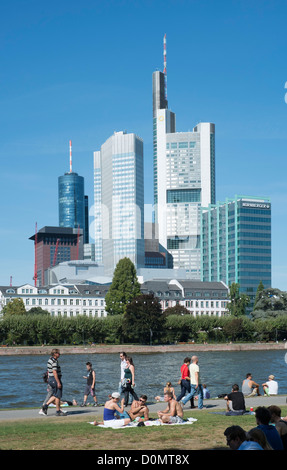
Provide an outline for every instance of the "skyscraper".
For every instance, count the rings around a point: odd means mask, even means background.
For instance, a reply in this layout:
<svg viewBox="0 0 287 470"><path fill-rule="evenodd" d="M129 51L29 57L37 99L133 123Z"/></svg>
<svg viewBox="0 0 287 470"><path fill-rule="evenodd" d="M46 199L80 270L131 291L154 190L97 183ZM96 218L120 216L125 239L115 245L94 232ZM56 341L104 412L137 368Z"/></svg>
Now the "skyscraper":
<svg viewBox="0 0 287 470"><path fill-rule="evenodd" d="M115 132L101 147L100 151L94 152L94 180L95 202L95 261L104 263L106 275L112 275L118 261L125 257L130 258L137 268L144 267L144 257L145 253L144 242L144 195L143 172L143 141L133 133L129 134L125 132Z"/></svg>
<svg viewBox="0 0 287 470"><path fill-rule="evenodd" d="M241 292L247 294L253 304L260 280L266 289L271 286L271 204L268 198L241 196L235 196L234 199L228 199L224 202L219 202L215 205L211 205L202 208L202 235L201 239L202 247L202 269L201 280L206 281L223 281L229 286L234 282L239 284Z"/></svg>
<svg viewBox="0 0 287 470"><path fill-rule="evenodd" d="M200 279L201 258L200 253L200 213L201 205L205 206L215 201L215 125L208 122L201 122L190 132L176 132L176 115L167 108L168 104L165 89L165 74L157 71L153 73L153 139L154 161L154 190L155 220L158 224L159 238L159 243L173 256L173 268L184 268L189 278Z"/></svg>
<svg viewBox="0 0 287 470"><path fill-rule="evenodd" d="M79 228L83 230L84 234L84 242L88 244L89 238L89 228L86 223L86 216L88 200L84 193L84 178L76 173L72 171L71 141L70 142L70 171L66 173L58 178L58 194L59 216L59 226L62 227Z"/></svg>

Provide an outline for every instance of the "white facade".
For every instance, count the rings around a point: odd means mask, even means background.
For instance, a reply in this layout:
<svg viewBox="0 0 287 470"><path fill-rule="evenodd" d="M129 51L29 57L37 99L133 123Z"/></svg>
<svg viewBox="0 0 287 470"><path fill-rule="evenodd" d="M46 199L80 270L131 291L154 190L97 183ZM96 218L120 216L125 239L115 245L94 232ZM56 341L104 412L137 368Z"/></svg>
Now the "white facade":
<svg viewBox="0 0 287 470"><path fill-rule="evenodd" d="M215 179L214 124L208 123L200 123L190 132L169 132L171 111L160 108L157 112L156 126L157 148L157 195L158 205L156 210L158 222L159 243L173 255L173 267L177 269L185 269L188 277L192 279L200 279L201 256L200 251L200 236L201 208L206 202L213 203L215 198Z"/></svg>
<svg viewBox="0 0 287 470"><path fill-rule="evenodd" d="M129 257L136 267L144 267L144 193L143 170L143 141L134 134L129 134L122 132L115 132L101 147L100 151L94 153L94 167L95 207L95 261L104 263L106 275L112 275L118 261L125 257ZM99 257L102 249L102 258Z"/></svg>
<svg viewBox="0 0 287 470"><path fill-rule="evenodd" d="M0 288L0 313L2 308L15 298L19 298L23 300L27 312L32 308L39 307L49 312L51 316L75 317L81 315L98 318L106 316L105 305L105 295L108 289L106 286L92 286L88 285L82 286L77 286L57 285L45 287L35 287L29 284L18 287Z"/></svg>

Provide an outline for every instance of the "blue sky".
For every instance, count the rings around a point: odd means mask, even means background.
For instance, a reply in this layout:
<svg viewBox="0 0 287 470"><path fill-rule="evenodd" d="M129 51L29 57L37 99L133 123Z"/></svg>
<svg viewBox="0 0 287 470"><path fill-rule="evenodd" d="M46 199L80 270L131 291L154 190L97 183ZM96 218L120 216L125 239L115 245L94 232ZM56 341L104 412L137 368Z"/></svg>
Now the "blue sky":
<svg viewBox="0 0 287 470"><path fill-rule="evenodd" d="M272 204L272 228L273 286L287 291L287 257L285 243L287 220L287 187L286 182L287 160L287 103L286 26L287 4L284 0L267 1L163 0L152 1L66 0L43 2L36 0L11 0L0 5L0 151L1 173L0 196L0 285L9 285L11 275L14 285L33 283L34 265L34 247L29 238L34 232L36 221L39 229L46 225L58 225L58 176L69 170L69 139L73 144L73 170L85 177L85 192L93 203L93 153L114 131L125 130L135 133L144 139L145 204L153 204L152 163L152 71L163 68L163 35L167 34L167 89L169 106L176 114L178 131L191 130L200 121L214 122L216 127L216 201L237 195L270 196Z"/></svg>

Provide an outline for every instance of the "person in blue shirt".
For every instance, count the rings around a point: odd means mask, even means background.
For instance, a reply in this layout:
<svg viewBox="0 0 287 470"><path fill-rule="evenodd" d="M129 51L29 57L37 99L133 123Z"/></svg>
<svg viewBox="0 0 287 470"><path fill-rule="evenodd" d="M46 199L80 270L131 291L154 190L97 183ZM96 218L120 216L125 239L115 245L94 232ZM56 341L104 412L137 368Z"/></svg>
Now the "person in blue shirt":
<svg viewBox="0 0 287 470"><path fill-rule="evenodd" d="M246 437L246 433L240 426L234 425L229 427L224 431L224 434L226 438L227 445L229 446L231 450L263 450L263 449L257 442L253 441L248 441Z"/></svg>
<svg viewBox="0 0 287 470"><path fill-rule="evenodd" d="M262 430L265 434L268 441L273 450L283 450L283 443L281 438L275 426L270 424L271 420L271 414L268 408L262 406L255 409L255 419L256 417L257 428Z"/></svg>

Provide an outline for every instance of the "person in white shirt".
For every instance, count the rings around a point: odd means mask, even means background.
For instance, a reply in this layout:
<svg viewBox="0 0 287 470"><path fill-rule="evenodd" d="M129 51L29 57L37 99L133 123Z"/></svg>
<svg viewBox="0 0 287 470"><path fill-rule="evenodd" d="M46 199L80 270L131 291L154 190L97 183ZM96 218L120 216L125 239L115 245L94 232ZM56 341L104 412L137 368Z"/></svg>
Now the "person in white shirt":
<svg viewBox="0 0 287 470"><path fill-rule="evenodd" d="M127 354L124 352L120 352L120 356L121 362L120 366L121 370L121 374L120 379L118 392L121 393L119 394L123 393L124 383L124 375L125 375L124 371L127 367L127 361L126 363Z"/></svg>
<svg viewBox="0 0 287 470"><path fill-rule="evenodd" d="M262 385L264 391L264 395L270 396L271 395L277 395L278 393L278 382L274 380L274 375L270 375L267 382L263 384Z"/></svg>

